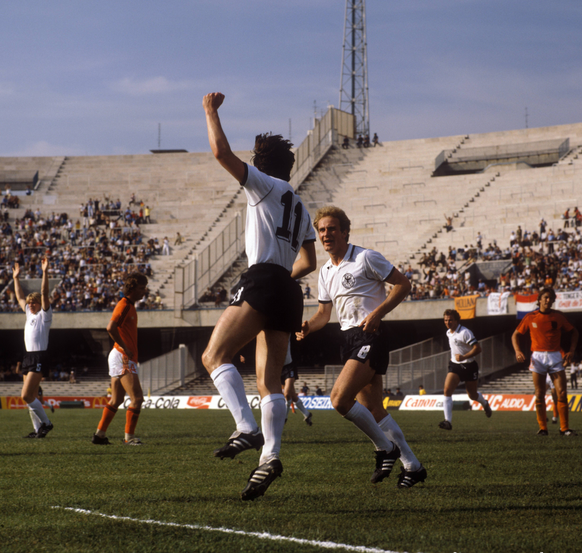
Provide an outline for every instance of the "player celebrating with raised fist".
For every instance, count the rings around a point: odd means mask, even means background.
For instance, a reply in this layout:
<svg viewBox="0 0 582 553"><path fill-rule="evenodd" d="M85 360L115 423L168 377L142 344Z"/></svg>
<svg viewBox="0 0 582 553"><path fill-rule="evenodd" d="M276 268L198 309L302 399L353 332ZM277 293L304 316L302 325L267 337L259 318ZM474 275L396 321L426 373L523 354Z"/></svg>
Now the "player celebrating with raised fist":
<svg viewBox="0 0 582 553"><path fill-rule="evenodd" d="M44 256L41 262L42 273L41 292L32 292L25 297L19 280L20 272L19 263L15 263L13 270L13 279L16 298L22 310L26 313L25 340L26 351L21 368L24 378L21 396L26 403L34 426L34 431L27 435L28 438L44 438L53 429L53 425L46 414L43 405L38 398L39 389L42 378L49 375L49 370L47 354L50 327L52 322L52 310L49 298L48 256Z"/></svg>
<svg viewBox="0 0 582 553"><path fill-rule="evenodd" d="M307 210L289 183L294 157L291 143L278 135L264 134L256 136L252 166L245 163L233 153L221 125L218 110L225 98L222 93L210 93L203 98L210 148L221 166L243 186L247 199L245 242L249 268L242 276L230 305L224 311L214 329L202 360L220 394L235 420L236 429L226 445L214 452L215 457L230 458L247 449L263 447L258 467L252 472L242 495L242 500L252 500L263 495L269 486L284 471L279 456L286 413L285 399L281 391L281 371L285 361L290 333L300 330L303 307L303 295L297 279L312 272L316 267L315 236ZM243 380L232 362L234 354L256 337L257 388L261 397L261 433L246 398Z"/></svg>

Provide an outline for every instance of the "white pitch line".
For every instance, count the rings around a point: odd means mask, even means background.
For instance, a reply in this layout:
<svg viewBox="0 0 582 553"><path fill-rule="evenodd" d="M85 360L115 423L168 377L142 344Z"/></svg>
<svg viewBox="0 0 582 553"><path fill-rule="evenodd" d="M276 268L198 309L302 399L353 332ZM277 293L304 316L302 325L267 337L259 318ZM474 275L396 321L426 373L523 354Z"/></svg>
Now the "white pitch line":
<svg viewBox="0 0 582 553"><path fill-rule="evenodd" d="M159 521L148 519L139 519L123 516L108 515L100 512L68 507L53 506L52 509L61 509L81 514L97 516L108 519L171 527L202 531L210 531L256 538L267 540L290 542L305 545L309 545L326 549L340 549L362 553L400 553L391 550L387 550L362 546L355 546L327 541L317 541L270 534L265 532L249 532L221 527L218 528L214 527L191 524L183 524Z"/></svg>

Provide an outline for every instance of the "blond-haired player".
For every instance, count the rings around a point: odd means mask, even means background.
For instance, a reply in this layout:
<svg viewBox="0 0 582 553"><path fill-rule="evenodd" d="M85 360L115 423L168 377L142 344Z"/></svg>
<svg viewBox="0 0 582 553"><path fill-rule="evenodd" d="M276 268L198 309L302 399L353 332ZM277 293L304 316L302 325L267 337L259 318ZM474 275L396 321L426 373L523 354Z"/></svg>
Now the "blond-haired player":
<svg viewBox="0 0 582 553"><path fill-rule="evenodd" d="M50 327L52 322L52 310L49 297L48 257L46 255L41 261L42 274L41 293L35 292L29 294L25 297L19 280L20 272L20 263L15 263L13 270L14 287L17 301L22 309L26 314L25 337L26 352L23 359L21 370L24 376L23 386L21 396L27 405L34 429L27 437L36 438L44 438L53 429L53 425L46 414L43 406L38 397L39 388L42 378L49 375L49 370L47 354Z"/></svg>

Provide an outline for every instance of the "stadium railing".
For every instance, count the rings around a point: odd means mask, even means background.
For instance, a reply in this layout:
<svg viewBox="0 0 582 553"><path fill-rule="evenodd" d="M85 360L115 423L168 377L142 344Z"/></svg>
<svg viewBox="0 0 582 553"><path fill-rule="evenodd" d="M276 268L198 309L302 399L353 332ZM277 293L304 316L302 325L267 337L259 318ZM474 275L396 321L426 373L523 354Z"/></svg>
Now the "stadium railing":
<svg viewBox="0 0 582 553"><path fill-rule="evenodd" d="M163 393L166 389L184 385L187 377L191 376L196 372L196 368L193 357L184 344L180 344L179 348L163 355L145 362L139 364L138 369L139 378L143 389L146 394L158 394Z"/></svg>
<svg viewBox="0 0 582 553"><path fill-rule="evenodd" d="M429 340L391 352L391 360L386 374L383 379L383 388L393 389L398 387L405 393L417 393L419 385L423 386L428 393L432 393L442 391L448 370L448 364L451 357L450 350L405 361L401 360L407 356L420 355L423 350L428 351L430 347L438 347L438 345L432 346ZM482 351L476 358L479 368L479 377L484 378L515 364L515 356L511 343L511 337L510 333L506 333L479 340ZM330 391L343 367L338 365L325 365L325 389ZM393 353L397 353L396 359L403 362L393 363Z"/></svg>

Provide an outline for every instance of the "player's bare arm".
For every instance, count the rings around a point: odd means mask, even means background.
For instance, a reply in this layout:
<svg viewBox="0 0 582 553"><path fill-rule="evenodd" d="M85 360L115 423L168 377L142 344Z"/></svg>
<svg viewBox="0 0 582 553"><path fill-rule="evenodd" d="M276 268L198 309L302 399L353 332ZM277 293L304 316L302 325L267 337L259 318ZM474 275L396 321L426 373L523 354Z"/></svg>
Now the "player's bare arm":
<svg viewBox="0 0 582 553"><path fill-rule="evenodd" d="M41 266L43 273L41 284L41 305L43 310L47 312L50 307L49 288L49 282L48 267L49 265L48 256L44 256L41 262Z"/></svg>
<svg viewBox="0 0 582 553"><path fill-rule="evenodd" d="M324 327L330 321L333 305L330 301L329 303L319 303L318 310L314 316L308 321L303 321L301 331L296 333L296 337L298 341L302 340L309 334L317 331Z"/></svg>
<svg viewBox="0 0 582 553"><path fill-rule="evenodd" d="M389 313L403 301L410 292L411 286L407 277L394 268L386 282L393 285L385 301L369 314L362 322L360 326L363 327L364 332L375 332L378 328L384 316Z"/></svg>
<svg viewBox="0 0 582 553"><path fill-rule="evenodd" d="M218 113L218 110L226 97L221 93L216 92L205 95L203 99L203 106L205 110L209 142L212 152L219 163L240 183L244 179L245 173L245 165L232 151L222 127Z"/></svg>
<svg viewBox="0 0 582 553"><path fill-rule="evenodd" d="M116 343L120 346L129 359L133 358L133 353L125 344L119 332L118 325L116 321L110 321L107 327L107 331L111 337L114 341Z"/></svg>
<svg viewBox="0 0 582 553"><path fill-rule="evenodd" d="M21 272L20 266L18 262L15 262L13 269L13 275L14 287L16 298L22 310L26 313L26 299L23 293L19 280L20 270Z"/></svg>
<svg viewBox="0 0 582 553"><path fill-rule="evenodd" d="M298 279L309 274L315 270L317 266L317 262L315 246L315 242L307 242L300 248L299 255L293 266L291 274L291 278Z"/></svg>
<svg viewBox="0 0 582 553"><path fill-rule="evenodd" d="M573 328L571 332L571 338L570 351L565 354L563 360L563 366L569 365L572 361L577 345L579 337L579 333L576 328Z"/></svg>
<svg viewBox="0 0 582 553"><path fill-rule="evenodd" d="M516 329L512 335L512 339L511 337L513 347L516 355L516 361L521 363L525 361L526 360L525 356L521 350L520 346L519 339L520 334L519 334Z"/></svg>
<svg viewBox="0 0 582 553"><path fill-rule="evenodd" d="M482 349L478 343L472 347L470 351L463 355L464 354L456 354L455 358L457 362L461 362L467 359L474 357L480 353L481 353Z"/></svg>

